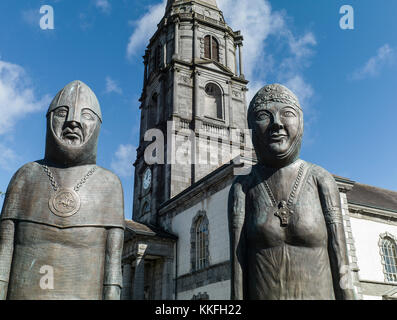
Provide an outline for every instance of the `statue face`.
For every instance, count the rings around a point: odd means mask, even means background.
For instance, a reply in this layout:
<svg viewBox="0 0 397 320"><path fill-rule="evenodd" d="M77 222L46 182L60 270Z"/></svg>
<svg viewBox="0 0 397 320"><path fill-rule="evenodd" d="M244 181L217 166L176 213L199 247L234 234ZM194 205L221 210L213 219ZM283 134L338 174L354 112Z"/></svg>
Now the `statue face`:
<svg viewBox="0 0 397 320"><path fill-rule="evenodd" d="M71 108L64 106L56 108L52 113L52 129L57 138L64 144L75 146L79 146L88 141L95 129L99 120L97 116L90 109L86 108L81 109L79 108Z"/></svg>
<svg viewBox="0 0 397 320"><path fill-rule="evenodd" d="M258 139L257 140L261 147L274 155L286 154L290 150L299 134L300 128L300 114L296 108L280 102L271 102L261 107L256 109L254 113L254 128L253 128Z"/></svg>

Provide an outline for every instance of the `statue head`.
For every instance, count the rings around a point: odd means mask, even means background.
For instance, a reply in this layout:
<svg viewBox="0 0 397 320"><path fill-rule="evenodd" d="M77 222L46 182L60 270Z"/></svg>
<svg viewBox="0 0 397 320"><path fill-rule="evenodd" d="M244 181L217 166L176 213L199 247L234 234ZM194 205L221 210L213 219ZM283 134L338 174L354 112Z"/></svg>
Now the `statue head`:
<svg viewBox="0 0 397 320"><path fill-rule="evenodd" d="M47 113L47 124L46 145L45 158L53 163L65 166L71 166L96 163L97 144L102 118L99 103L93 91L87 85L80 81L73 81L64 87L55 97L51 103Z"/></svg>
<svg viewBox="0 0 397 320"><path fill-rule="evenodd" d="M300 151L303 133L303 113L297 97L287 88L279 84L272 84L264 87L257 92L250 104L248 111L248 123L249 127L252 131L252 139L259 163L271 167L278 168L286 166L299 158Z"/></svg>

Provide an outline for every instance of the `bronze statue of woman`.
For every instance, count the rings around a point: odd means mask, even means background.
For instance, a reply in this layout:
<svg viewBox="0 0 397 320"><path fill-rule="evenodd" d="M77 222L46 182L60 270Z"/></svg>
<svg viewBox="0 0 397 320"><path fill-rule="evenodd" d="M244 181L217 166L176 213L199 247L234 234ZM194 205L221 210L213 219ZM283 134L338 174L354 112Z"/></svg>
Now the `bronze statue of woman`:
<svg viewBox="0 0 397 320"><path fill-rule="evenodd" d="M290 90L280 84L273 84L264 87L257 93L250 104L248 112L248 123L252 133L252 138L258 161L249 175L237 177L230 191L229 204L229 226L230 230L232 274L231 285L231 298L248 300L321 299L329 300L338 299L354 299L354 292L347 284L348 263L339 192L333 176L322 168L299 159L303 130L303 113L297 98Z"/></svg>

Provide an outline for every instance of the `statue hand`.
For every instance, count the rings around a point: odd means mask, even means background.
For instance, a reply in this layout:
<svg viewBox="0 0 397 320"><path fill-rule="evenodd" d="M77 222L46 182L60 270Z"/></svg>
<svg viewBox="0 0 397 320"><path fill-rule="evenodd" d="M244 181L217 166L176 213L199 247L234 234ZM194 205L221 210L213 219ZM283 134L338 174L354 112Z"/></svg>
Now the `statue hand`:
<svg viewBox="0 0 397 320"><path fill-rule="evenodd" d="M121 290L121 289L119 286L115 285L110 285L108 286L104 286L103 299L106 300L120 300Z"/></svg>
<svg viewBox="0 0 397 320"><path fill-rule="evenodd" d="M7 295L8 283L1 281L0 282L0 300L6 300Z"/></svg>

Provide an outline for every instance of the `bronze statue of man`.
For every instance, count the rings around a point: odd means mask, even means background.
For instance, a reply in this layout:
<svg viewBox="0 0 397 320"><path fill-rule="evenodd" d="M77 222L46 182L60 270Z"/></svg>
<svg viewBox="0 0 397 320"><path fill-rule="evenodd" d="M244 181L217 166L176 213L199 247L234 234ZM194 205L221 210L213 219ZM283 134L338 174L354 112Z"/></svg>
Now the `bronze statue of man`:
<svg viewBox="0 0 397 320"><path fill-rule="evenodd" d="M53 100L47 112L47 126L45 159L29 163L20 168L13 177L8 187L0 219L0 299L32 299L36 300L75 299L119 299L122 282L121 271L121 259L124 230L123 192L120 180L111 172L96 165L97 144L102 118L100 107L96 96L88 86L80 81L73 81L60 91Z"/></svg>
<svg viewBox="0 0 397 320"><path fill-rule="evenodd" d="M236 178L229 195L229 225L231 245L231 262L232 266L231 299L271 300L354 299L354 291L349 287L347 279L348 263L339 192L333 176L322 168L299 159L303 130L303 113L297 98L290 90L278 83L262 87L250 103L248 114L248 123L252 133L252 138L258 161L249 175Z"/></svg>

